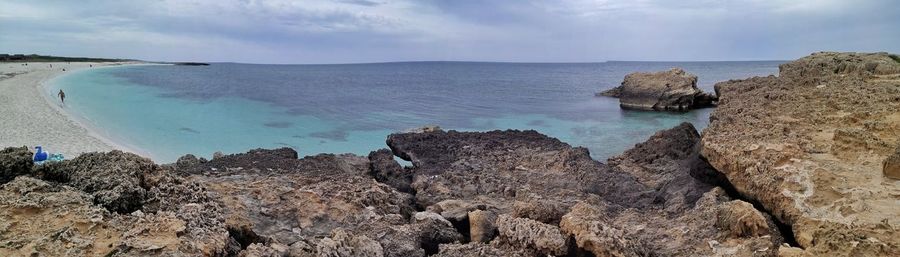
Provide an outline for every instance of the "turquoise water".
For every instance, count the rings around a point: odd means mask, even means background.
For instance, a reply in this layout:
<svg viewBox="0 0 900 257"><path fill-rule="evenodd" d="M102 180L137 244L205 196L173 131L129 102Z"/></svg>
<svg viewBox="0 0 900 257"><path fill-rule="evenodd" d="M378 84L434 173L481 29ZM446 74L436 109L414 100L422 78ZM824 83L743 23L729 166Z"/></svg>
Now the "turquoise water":
<svg viewBox="0 0 900 257"><path fill-rule="evenodd" d="M776 73L778 62L658 63L530 64L426 62L405 63L334 65L277 65L215 64L205 67L158 65L109 67L78 71L57 78L50 82L46 92L52 95L61 88L67 92L67 110L106 137L147 154L157 162L170 162L187 153L208 157L214 152L236 153L255 148L293 147L304 156L323 152L364 154L385 147L385 137L392 132L432 124L448 129L475 131L498 129L533 129L577 146L587 146L595 159L604 160L644 140L656 131L687 121L700 128L706 127L710 108L683 113L666 113L619 110L617 99L592 96L595 92L617 85L628 72L642 70L661 70L677 66L699 75L702 87L709 91L715 81Z"/></svg>

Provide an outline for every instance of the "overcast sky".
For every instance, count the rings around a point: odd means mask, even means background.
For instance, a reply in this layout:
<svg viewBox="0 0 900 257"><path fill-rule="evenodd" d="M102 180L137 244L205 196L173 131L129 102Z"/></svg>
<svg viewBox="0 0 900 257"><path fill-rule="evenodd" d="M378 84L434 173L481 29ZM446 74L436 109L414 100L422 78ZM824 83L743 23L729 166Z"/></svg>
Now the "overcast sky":
<svg viewBox="0 0 900 257"><path fill-rule="evenodd" d="M888 0L677 0L673 1L653 0L372 0L177 0L81 1L0 0L0 52L141 59L145 60L270 63L331 63L438 60L537 62L592 62L610 60L774 60L794 59L820 50L900 52L900 2Z"/></svg>

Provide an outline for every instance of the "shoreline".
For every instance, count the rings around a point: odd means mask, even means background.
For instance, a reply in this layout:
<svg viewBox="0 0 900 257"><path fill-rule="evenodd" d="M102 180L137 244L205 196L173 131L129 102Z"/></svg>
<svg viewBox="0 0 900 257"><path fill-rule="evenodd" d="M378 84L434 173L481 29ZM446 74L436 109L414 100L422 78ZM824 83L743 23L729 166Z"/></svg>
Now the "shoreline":
<svg viewBox="0 0 900 257"><path fill-rule="evenodd" d="M100 63L90 62L77 62L73 63L59 62L40 63L36 62L23 67L22 63L0 63L0 74L15 74L0 81L0 109L0 147L27 146L32 150L39 145L51 153L61 153L68 159L74 158L81 154L89 152L119 150L136 154L151 159L147 152L109 138L80 117L63 109L48 93L49 82L70 72L79 72L94 66L94 69L122 65L132 65L140 63L134 62Z"/></svg>
<svg viewBox="0 0 900 257"><path fill-rule="evenodd" d="M44 99L47 104L53 109L64 116L70 121L85 129L90 137L96 138L114 149L136 154L155 161L157 160L151 153L131 144L125 143L124 139L117 140L114 136L107 131L99 127L88 118L70 111L64 110L58 102L56 102L56 98L52 97L53 93L49 89L53 81L63 76L78 72L84 72L87 70L84 67L72 70L72 73L58 74L40 81L37 89ZM156 65L151 63L129 62L117 62L115 63L103 63L104 65L92 68L99 69L103 69L124 66L149 65Z"/></svg>

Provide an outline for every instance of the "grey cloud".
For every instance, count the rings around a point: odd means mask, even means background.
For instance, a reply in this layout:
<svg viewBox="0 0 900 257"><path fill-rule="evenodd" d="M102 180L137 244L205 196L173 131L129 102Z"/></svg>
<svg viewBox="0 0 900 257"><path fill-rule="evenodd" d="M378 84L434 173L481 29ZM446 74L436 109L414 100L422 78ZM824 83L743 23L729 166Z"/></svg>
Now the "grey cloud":
<svg viewBox="0 0 900 257"><path fill-rule="evenodd" d="M900 34L892 32L900 21L900 12L890 0L855 1L751 1L690 0L686 1L570 0L479 1L401 0L219 1L204 0L72 1L10 1L0 2L0 34L17 36L0 38L0 49L15 52L171 60L226 61L268 63L325 63L421 60L545 61L668 60L790 59L821 50L900 52Z"/></svg>

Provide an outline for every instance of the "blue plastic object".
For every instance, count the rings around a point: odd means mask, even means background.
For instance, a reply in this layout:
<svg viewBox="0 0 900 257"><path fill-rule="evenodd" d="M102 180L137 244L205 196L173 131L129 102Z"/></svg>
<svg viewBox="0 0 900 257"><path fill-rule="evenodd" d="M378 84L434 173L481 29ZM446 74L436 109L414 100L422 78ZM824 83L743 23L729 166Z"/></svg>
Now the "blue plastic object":
<svg viewBox="0 0 900 257"><path fill-rule="evenodd" d="M48 160L52 162L56 162L63 161L64 159L63 155L59 153L54 153L56 154L50 154L50 156Z"/></svg>
<svg viewBox="0 0 900 257"><path fill-rule="evenodd" d="M35 149L36 149L36 153L34 154L33 161L37 163L41 163L47 160L48 156L48 154L47 153L42 151L42 147L40 146L36 146Z"/></svg>

